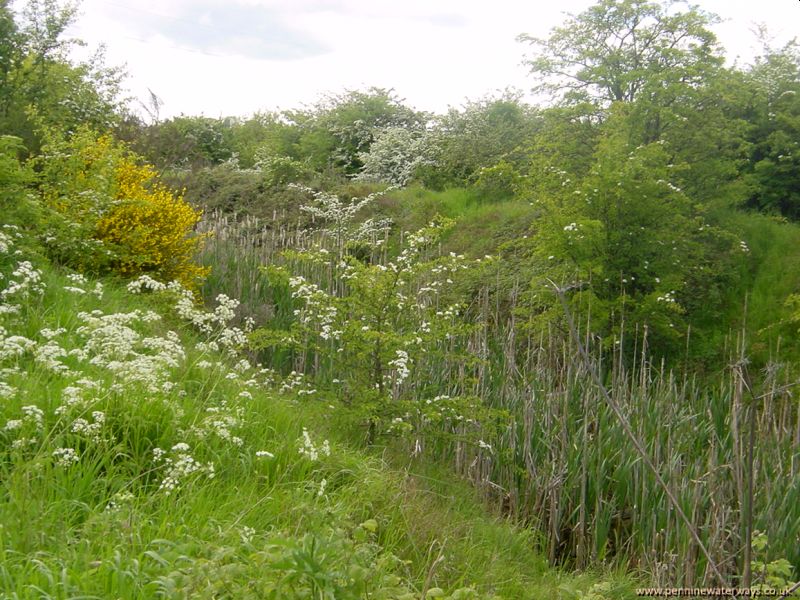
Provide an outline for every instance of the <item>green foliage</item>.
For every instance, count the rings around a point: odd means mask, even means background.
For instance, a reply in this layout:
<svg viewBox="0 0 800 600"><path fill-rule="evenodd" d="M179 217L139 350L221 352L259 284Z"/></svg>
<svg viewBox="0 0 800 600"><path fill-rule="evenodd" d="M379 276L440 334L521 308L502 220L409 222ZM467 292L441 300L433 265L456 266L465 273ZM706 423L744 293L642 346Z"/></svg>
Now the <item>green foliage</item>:
<svg viewBox="0 0 800 600"><path fill-rule="evenodd" d="M26 147L32 152L37 152L42 141L41 134L44 128L57 127L73 131L81 125L86 125L102 131L107 130L116 120L116 114L123 104L120 98L121 70L105 66L102 50L86 61L76 64L69 59L69 49L77 42L64 38L65 32L75 19L77 7L67 3L62 4L55 0L36 0L27 2L17 25L6 1L0 5L0 31L3 35L0 50L0 92L0 127L2 131L22 138Z"/></svg>
<svg viewBox="0 0 800 600"><path fill-rule="evenodd" d="M20 138L3 135L0 139L0 187L3 191L0 197L0 211L4 216L4 223L24 227L29 230L35 229L39 223L41 216L39 207L35 200L31 188L35 175L29 165L21 162L21 158L25 153L25 148Z"/></svg>
<svg viewBox="0 0 800 600"><path fill-rule="evenodd" d="M677 82L684 86L701 84L714 68L722 64L722 57L714 35L709 29L718 19L694 6L685 11L674 11L670 2L657 3L646 0L601 0L578 15L570 15L565 24L553 29L546 40L522 34L518 39L533 46L533 56L527 59L532 73L542 79L535 89L563 94L563 99L570 103L592 101L607 105L616 101L631 102L643 96L657 96Z"/></svg>
<svg viewBox="0 0 800 600"><path fill-rule="evenodd" d="M403 104L392 91L374 87L364 91L349 91L337 96L332 95L324 98L311 108L297 111L288 111L285 116L301 130L295 151L297 158L307 159L312 167L318 171L323 171L329 168L340 170L347 175L356 175L363 166L361 155L367 152L379 131L392 127L402 127L417 128L424 124L424 117Z"/></svg>
<svg viewBox="0 0 800 600"><path fill-rule="evenodd" d="M231 147L238 159L240 165L244 168L250 168L254 166L256 161L256 152L260 150L275 156L293 156L294 148L300 136L300 130L291 124L279 113L257 113L247 118L233 121L231 129Z"/></svg>
<svg viewBox="0 0 800 600"><path fill-rule="evenodd" d="M254 169L241 169L230 163L226 163L191 171L173 171L164 173L162 179L173 188L185 190L186 197L193 205L202 207L209 213L217 210L228 214L256 215L272 220L276 213L284 216L286 222L296 222L299 212L299 204L303 195L295 189L280 185L273 187L272 182L290 178L287 174L300 172L301 167L292 162L287 165L282 157L276 166L280 167L272 174ZM272 175L276 176L271 180L267 178Z"/></svg>
<svg viewBox="0 0 800 600"><path fill-rule="evenodd" d="M552 31L548 39L519 38L535 46L535 55L529 62L532 73L543 78L537 89L561 94L563 109L551 111L562 134L565 125L574 130L578 124L605 120L614 101L630 104L631 116L627 129L630 145L635 146L667 141L675 163L690 165L675 182L698 202L725 202L733 206L747 194L744 187L734 181L747 156L746 121L752 93L743 82L740 72L722 69L722 52L709 28L718 19L693 6L683 12L672 10L672 4L633 0L603 0ZM574 142L565 135L553 137L546 126L533 146L534 153L544 148L546 156L533 159L539 163L555 152L561 154L557 167L575 175L581 172L592 145L591 140L580 149L580 141L592 137L585 127Z"/></svg>
<svg viewBox="0 0 800 600"><path fill-rule="evenodd" d="M449 186L461 186L475 181L482 168L492 167L503 159L516 162L516 153L535 129L536 123L534 110L521 102L518 94L508 92L496 98L486 98L465 104L462 110L451 108L447 114L436 119L434 128L430 135L433 148L433 165L420 169L419 178L427 186L440 190Z"/></svg>
<svg viewBox="0 0 800 600"><path fill-rule="evenodd" d="M777 51L766 47L764 56L759 58L748 74L751 85L757 94L748 138L752 145L749 177L752 187L749 205L764 211L780 214L795 220L800 219L800 193L798 189L798 173L800 169L800 60L800 52L796 43L792 42Z"/></svg>
<svg viewBox="0 0 800 600"><path fill-rule="evenodd" d="M265 185L274 188L288 184L308 180L311 174L309 169L305 164L286 156L278 156L271 154L266 147L262 147L256 150L254 157L254 167L261 171Z"/></svg>
<svg viewBox="0 0 800 600"><path fill-rule="evenodd" d="M517 171L514 165L504 159L492 167L482 168L479 172L474 184L475 189L479 192L482 197L492 202L506 200L514 197L519 190L522 182L522 177Z"/></svg>
<svg viewBox="0 0 800 600"><path fill-rule="evenodd" d="M794 575L794 570L790 562L785 557L767 562L768 538L763 532L755 531L753 536L752 547L754 558L751 562L753 581L751 588L764 591L771 591L776 590L780 593L785 590L794 586L796 582L792 580ZM787 597L800 597L800 594L793 594Z"/></svg>
<svg viewBox="0 0 800 600"><path fill-rule="evenodd" d="M137 138L134 147L147 158L147 160L161 169L168 168L189 168L196 169L219 164L234 157L233 142L233 120L180 115L180 116L147 126Z"/></svg>
<svg viewBox="0 0 800 600"><path fill-rule="evenodd" d="M734 237L710 225L697 206L673 183L682 166L673 164L669 146L661 142L633 148L628 144L628 119L623 106L617 106L618 112L605 123L592 168L582 181L574 182L563 172L552 168L539 176L534 188L534 204L542 207L543 215L536 223L537 233L530 243L533 248L531 271L535 302L547 322L560 312L547 309L549 280L565 286L579 284L580 291L575 294L576 302L591 301L594 331L613 338L624 320L629 328L648 326L654 346L665 351L680 340L688 322L720 307L712 303L712 290L729 284L736 251L743 253Z"/></svg>

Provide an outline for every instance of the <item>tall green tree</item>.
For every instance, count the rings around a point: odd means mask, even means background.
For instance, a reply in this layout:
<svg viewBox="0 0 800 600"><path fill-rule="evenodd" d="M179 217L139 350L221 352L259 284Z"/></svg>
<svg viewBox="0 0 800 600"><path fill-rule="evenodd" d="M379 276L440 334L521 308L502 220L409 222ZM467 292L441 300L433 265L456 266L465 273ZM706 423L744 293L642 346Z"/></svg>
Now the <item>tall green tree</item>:
<svg viewBox="0 0 800 600"><path fill-rule="evenodd" d="M800 219L800 45L793 41L778 49L765 47L764 54L758 58L746 74L754 98L748 138L751 145L750 162L745 172L751 186L749 205L758 209L783 215L792 219Z"/></svg>
<svg viewBox="0 0 800 600"><path fill-rule="evenodd" d="M731 205L743 196L742 188L733 189L741 164L746 158L746 115L742 108L748 104L746 89L737 71L723 68L723 52L710 28L718 18L693 6L682 7L680 2L668 1L659 3L642 0L601 0L581 14L572 16L545 39L520 36L520 40L531 44L534 53L527 60L532 74L538 78L535 90L553 93L561 107L584 113L584 120L604 119L615 102L628 105L628 143L635 147L661 141L667 142L672 162L688 165L675 181L696 201L706 202L725 197Z"/></svg>
<svg viewBox="0 0 800 600"><path fill-rule="evenodd" d="M0 131L20 137L31 152L37 152L42 142L41 133L46 127L56 127L74 131L81 123L102 131L109 129L116 120L124 101L121 96L122 70L105 65L102 49L87 61L75 62L70 59L69 50L81 42L65 37L66 30L76 17L76 5L55 0L30 0L16 20L7 2L0 3L0 71L3 75L0 85Z"/></svg>
<svg viewBox="0 0 800 600"><path fill-rule="evenodd" d="M673 162L673 153L668 142L660 141L638 146L630 144L630 130L636 123L630 103L616 103L599 131L590 167L582 178L574 180L568 172L551 166L530 181L529 199L541 209L541 216L533 225L536 235L508 246L508 253L527 256L525 264L514 267L529 278L526 296L528 314L545 325L563 316L551 293L551 282L572 287L571 295L576 304L590 308L592 330L612 342L623 322L630 328L648 328L653 349L662 354L680 346L688 325L700 322L720 308L724 288L737 275L733 265L747 251L735 237L709 223L703 209L680 186L680 174L687 166Z"/></svg>
<svg viewBox="0 0 800 600"><path fill-rule="evenodd" d="M530 45L533 53L526 61L533 74L540 79L536 91L554 93L567 103L590 101L606 105L616 101L631 102L645 95L657 95L674 83L701 84L709 71L722 63L721 53L715 37L708 27L718 20L716 16L691 6L686 11L675 11L674 7L678 2L670 0L660 3L643 0L602 0L578 15L571 15L563 25L552 30L548 38L542 39L523 34L517 39Z"/></svg>

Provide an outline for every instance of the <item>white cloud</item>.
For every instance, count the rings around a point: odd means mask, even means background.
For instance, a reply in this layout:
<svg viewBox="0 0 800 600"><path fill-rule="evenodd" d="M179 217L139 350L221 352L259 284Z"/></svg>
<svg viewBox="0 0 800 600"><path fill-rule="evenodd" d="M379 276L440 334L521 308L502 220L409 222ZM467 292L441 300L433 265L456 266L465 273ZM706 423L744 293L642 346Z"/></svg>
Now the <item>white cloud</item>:
<svg viewBox="0 0 800 600"><path fill-rule="evenodd" d="M149 87L165 101L163 116L201 113L211 116L242 115L262 109L289 108L312 102L322 93L369 86L392 88L416 108L436 111L508 86L526 89L533 85L521 63L526 47L514 40L522 32L542 36L563 20L563 11L580 12L592 3L588 0L567 0L559 4L500 0L489 3L482 0L407 0L402 3L390 0L203 0L199 2L187 0L84 0L83 14L73 32L93 46L105 41L111 64L127 63L131 93L145 99ZM748 32L754 22L764 21L780 40L789 38L788 24L796 22L800 6L790 2L756 4L718 0L700 0L701 7L731 19L715 28L732 56L740 55L745 62L755 54L754 37Z"/></svg>

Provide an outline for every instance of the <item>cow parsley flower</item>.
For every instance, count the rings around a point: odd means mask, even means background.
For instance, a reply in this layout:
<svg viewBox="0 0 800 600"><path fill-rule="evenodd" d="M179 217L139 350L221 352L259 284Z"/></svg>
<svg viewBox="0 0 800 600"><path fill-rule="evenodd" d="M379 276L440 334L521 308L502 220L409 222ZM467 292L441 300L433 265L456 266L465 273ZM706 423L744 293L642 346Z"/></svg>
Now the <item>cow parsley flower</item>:
<svg viewBox="0 0 800 600"><path fill-rule="evenodd" d="M55 460L56 465L64 468L68 468L81 460L75 449L67 447L63 448L59 448L53 451L52 455Z"/></svg>
<svg viewBox="0 0 800 600"><path fill-rule="evenodd" d="M306 428L303 428L301 441L302 443L298 450L301 455L306 457L312 461L317 461L321 455L330 456L330 448L329 441L326 439L319 448L314 445Z"/></svg>

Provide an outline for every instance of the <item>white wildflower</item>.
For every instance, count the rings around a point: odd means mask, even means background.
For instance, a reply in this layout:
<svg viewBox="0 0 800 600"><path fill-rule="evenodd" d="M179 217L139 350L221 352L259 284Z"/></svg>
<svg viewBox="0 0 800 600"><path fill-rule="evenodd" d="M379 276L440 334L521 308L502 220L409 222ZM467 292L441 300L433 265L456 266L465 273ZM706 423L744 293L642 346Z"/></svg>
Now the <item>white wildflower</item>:
<svg viewBox="0 0 800 600"><path fill-rule="evenodd" d="M67 447L68 448L59 448L53 451L52 455L57 465L64 468L67 468L78 462L80 459L75 449Z"/></svg>

